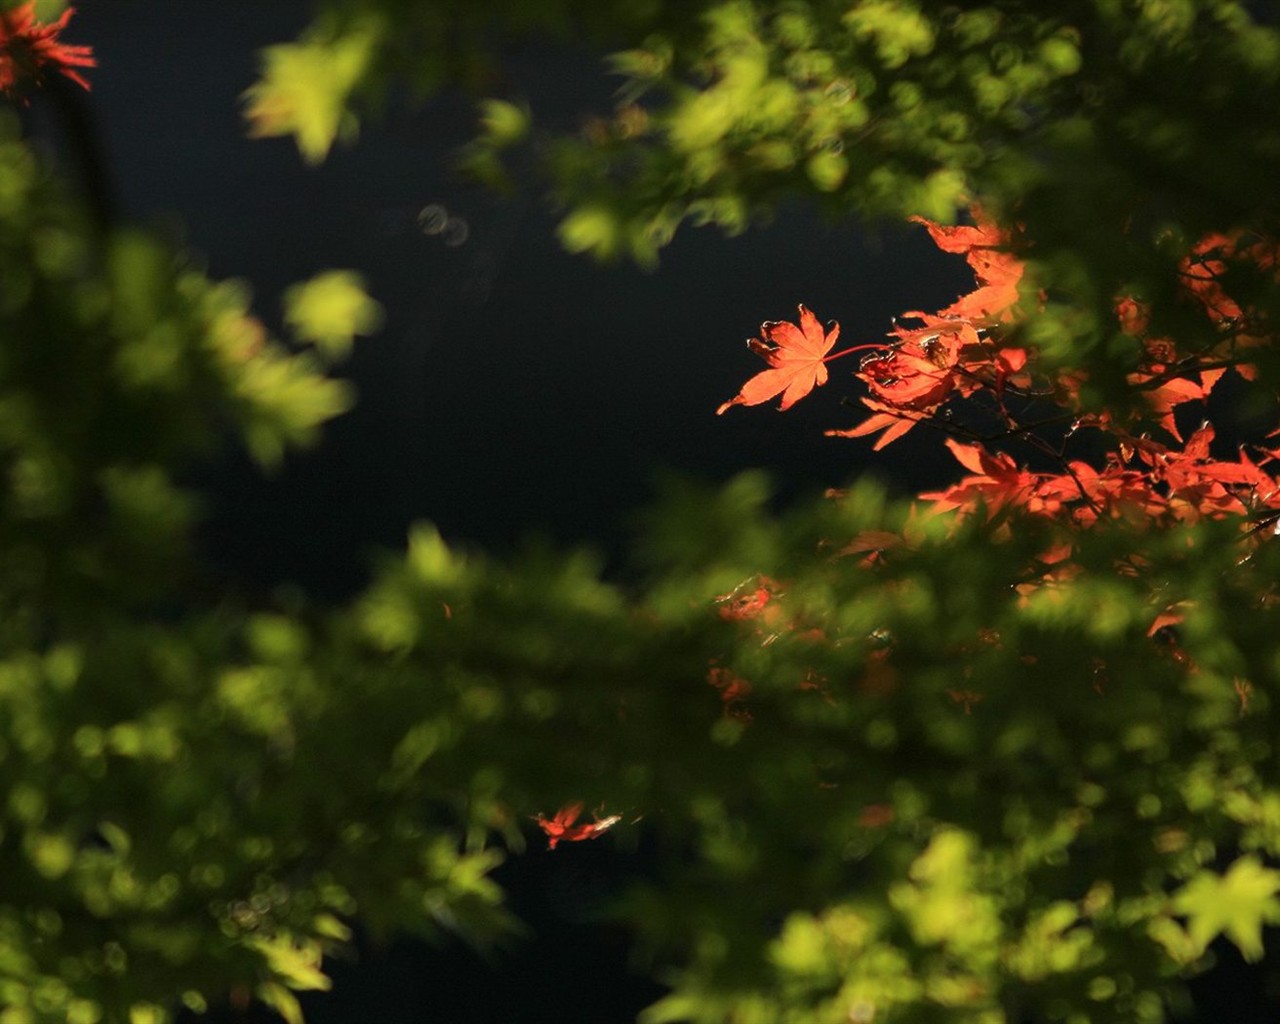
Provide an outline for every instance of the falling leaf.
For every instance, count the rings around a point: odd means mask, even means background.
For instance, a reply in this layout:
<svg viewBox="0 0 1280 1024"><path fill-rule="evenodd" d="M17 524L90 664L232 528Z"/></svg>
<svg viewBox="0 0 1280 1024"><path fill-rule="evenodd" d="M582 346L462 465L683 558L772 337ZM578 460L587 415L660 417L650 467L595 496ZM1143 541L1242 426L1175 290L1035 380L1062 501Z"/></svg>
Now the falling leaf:
<svg viewBox="0 0 1280 1024"><path fill-rule="evenodd" d="M839 335L839 325L834 323L826 331L813 313L801 304L799 308L800 321L799 326L789 322L764 322L761 327L761 338L747 341L751 350L766 360L770 368L759 373L744 384L739 394L716 410L718 416L734 405L758 405L780 394L782 398L779 409L785 411L815 388L825 383L828 377L825 361Z"/></svg>

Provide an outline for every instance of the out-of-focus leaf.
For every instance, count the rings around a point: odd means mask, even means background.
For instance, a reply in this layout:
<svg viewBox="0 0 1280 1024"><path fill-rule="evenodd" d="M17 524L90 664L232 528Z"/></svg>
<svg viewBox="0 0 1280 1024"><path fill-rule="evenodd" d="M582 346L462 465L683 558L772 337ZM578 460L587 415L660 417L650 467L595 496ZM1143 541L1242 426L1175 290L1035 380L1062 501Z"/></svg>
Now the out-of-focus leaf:
<svg viewBox="0 0 1280 1024"><path fill-rule="evenodd" d="M369 66L383 35L378 20L369 19L333 39L318 34L298 42L271 46L264 51L262 77L244 93L251 137L293 135L304 160L313 165L324 160L337 136L353 136L359 126L355 116L346 108L349 98Z"/></svg>
<svg viewBox="0 0 1280 1024"><path fill-rule="evenodd" d="M1174 909L1188 917L1190 935L1202 950L1219 934L1225 934L1237 947L1247 961L1259 960L1264 952L1261 936L1262 924L1280 922L1280 901L1275 897L1280 888L1280 872L1262 866L1254 856L1244 856L1237 860L1225 875L1219 876L1210 871L1201 871L1177 893L1174 899Z"/></svg>
<svg viewBox="0 0 1280 1024"><path fill-rule="evenodd" d="M356 335L372 335L382 326L383 307L367 294L362 277L355 272L335 270L317 275L306 282L292 286L286 293L284 298L286 322L298 339L316 346L324 356L332 360L341 359L348 354Z"/></svg>

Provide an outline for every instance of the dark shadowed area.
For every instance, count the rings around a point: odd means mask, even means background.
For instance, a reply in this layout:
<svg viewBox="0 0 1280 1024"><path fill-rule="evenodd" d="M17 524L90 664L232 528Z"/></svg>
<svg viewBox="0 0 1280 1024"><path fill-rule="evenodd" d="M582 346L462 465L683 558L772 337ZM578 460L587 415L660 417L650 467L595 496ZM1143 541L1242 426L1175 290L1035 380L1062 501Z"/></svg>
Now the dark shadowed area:
<svg viewBox="0 0 1280 1024"><path fill-rule="evenodd" d="M245 139L238 98L256 74L258 47L291 38L304 23L308 4L114 1L87 5L78 16L78 36L93 41L100 59L93 94L124 209L134 218L173 226L219 277L244 277L253 284L258 315L278 327L282 289L325 268L357 268L387 312L386 327L343 368L359 388L360 406L329 429L322 447L267 480L234 455L211 471L210 541L216 558L264 584L286 578L335 597L360 584L372 548L399 546L410 521L431 518L449 538L503 550L531 533L604 547L615 559L624 548L629 514L649 501L659 467L718 481L748 467L766 467L786 497L844 483L869 466L864 442L823 438L822 429L854 422L840 398L857 399L837 362L828 388L782 416L766 408L713 411L763 364L741 344L766 319L794 319L797 302L841 323L844 339L878 341L898 311L944 304L969 285L964 263L938 253L921 230L890 226L870 236L797 207L737 239L695 228L683 231L651 274L628 265L600 266L561 251L536 182L521 196L503 202L451 175L451 155L471 127L467 99L448 95L419 110L393 99L384 115L317 169L304 166L290 141ZM550 119L571 121L592 99L607 103L611 84L592 57L524 45L512 51L512 86ZM875 468L908 488L938 479L914 460L936 457L937 444L909 438Z"/></svg>

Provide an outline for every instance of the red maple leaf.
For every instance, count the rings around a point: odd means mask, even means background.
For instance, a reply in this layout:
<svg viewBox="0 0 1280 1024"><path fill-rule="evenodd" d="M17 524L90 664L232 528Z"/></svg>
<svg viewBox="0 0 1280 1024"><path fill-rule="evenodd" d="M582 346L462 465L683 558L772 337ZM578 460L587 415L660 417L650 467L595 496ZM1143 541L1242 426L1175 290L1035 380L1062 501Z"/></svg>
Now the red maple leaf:
<svg viewBox="0 0 1280 1024"><path fill-rule="evenodd" d="M57 38L76 9L68 7L57 20L46 24L37 23L35 12L35 0L28 1L9 11L0 12L0 93L15 97L22 82L29 81L39 84L48 70L60 73L87 90L91 87L75 68L97 66L90 46L62 44Z"/></svg>
<svg viewBox="0 0 1280 1024"><path fill-rule="evenodd" d="M926 418L927 414L897 409L869 398L862 398L861 402L875 413L853 429L829 429L824 432L826 436L850 438L868 436L883 430L884 432L873 446L873 450L878 451L907 433Z"/></svg>
<svg viewBox="0 0 1280 1024"><path fill-rule="evenodd" d="M718 416L734 405L758 405L782 393L779 410L783 412L829 378L825 363L836 356L828 355L839 335L839 325L834 322L825 330L813 313L802 304L799 308L799 326L788 322L769 321L761 324L761 337L747 340L748 347L771 366L748 380L737 395L716 410Z"/></svg>
<svg viewBox="0 0 1280 1024"><path fill-rule="evenodd" d="M616 815L582 824L575 824L584 807L580 801L560 809L550 820L539 814L535 820L548 836L548 849L554 849L560 841L581 841L596 838L620 821L620 816Z"/></svg>
<svg viewBox="0 0 1280 1024"><path fill-rule="evenodd" d="M1221 282L1229 267L1227 259L1238 255L1238 237L1212 232L1200 240L1191 250L1191 254L1182 260L1179 267L1185 289L1200 302L1207 313L1218 320L1235 320L1243 316L1241 308L1223 289Z"/></svg>
<svg viewBox="0 0 1280 1024"><path fill-rule="evenodd" d="M1009 243L1008 234L984 219L979 210L973 210L976 226L945 226L918 216L910 219L925 226L937 246L944 252L964 254L980 284L978 289L960 298L939 313L943 316L977 319L1007 315L1008 310L1018 301L1018 286L1023 273L1023 263L1004 249Z"/></svg>
<svg viewBox="0 0 1280 1024"><path fill-rule="evenodd" d="M935 510L941 511L959 508L972 508L981 502L990 517L1008 504L1028 506L1028 499L1035 489L1037 481L1036 475L1022 470L1008 454L989 451L981 444L966 444L947 437L945 443L959 462L974 474L945 491L920 494L921 499L933 501Z"/></svg>

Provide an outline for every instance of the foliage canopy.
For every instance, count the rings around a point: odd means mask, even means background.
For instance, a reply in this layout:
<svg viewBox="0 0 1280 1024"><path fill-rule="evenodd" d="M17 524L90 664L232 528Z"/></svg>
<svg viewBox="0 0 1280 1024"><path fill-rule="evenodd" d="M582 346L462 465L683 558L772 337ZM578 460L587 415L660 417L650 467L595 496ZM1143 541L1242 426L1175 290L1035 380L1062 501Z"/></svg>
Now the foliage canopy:
<svg viewBox="0 0 1280 1024"><path fill-rule="evenodd" d="M151 1022L241 990L300 1020L295 991L326 987L322 955L349 939L349 924L494 935L506 922L491 871L537 813L553 839L595 838L610 822L580 822L582 805L645 821L665 855L663 884L633 893L622 911L662 960L679 966L648 1022L1160 1021L1220 935L1255 960L1280 906L1280 769L1271 706L1278 691L1274 450L1220 408L1218 430L1187 427L1211 394L1275 415L1280 37L1233 0L1082 0L946 4L924 0L655 0L618 7L567 0L436 3L329 0L303 39L271 48L245 102L252 133L292 135L315 162L393 87L483 86L512 34L597 33L620 80L616 105L569 134L541 130L522 96L487 96L463 166L500 187L516 165L543 173L568 248L649 263L683 221L741 231L788 194L805 193L840 216L922 217L940 246L970 259L980 288L938 314L916 313L842 381L863 386L873 415L843 432L892 439L921 422L940 427L969 477L910 506L868 485L774 519L761 478L747 474L718 492L678 490L649 521L650 583L627 591L602 581L589 558L535 554L507 565L453 552L425 525L349 607L323 608L293 594L266 608L204 598L189 535L197 502L175 481L192 455L231 432L265 465L349 406L351 395L323 371L381 316L353 274L327 273L290 293L291 345L268 336L237 282L212 282L151 236L95 221L0 111L0 911L0 1021ZM12 3L0 20L0 88L17 108L82 76L88 58ZM800 328L767 323L755 349L769 360L802 338L812 385L825 383L832 337L803 308Z"/></svg>

